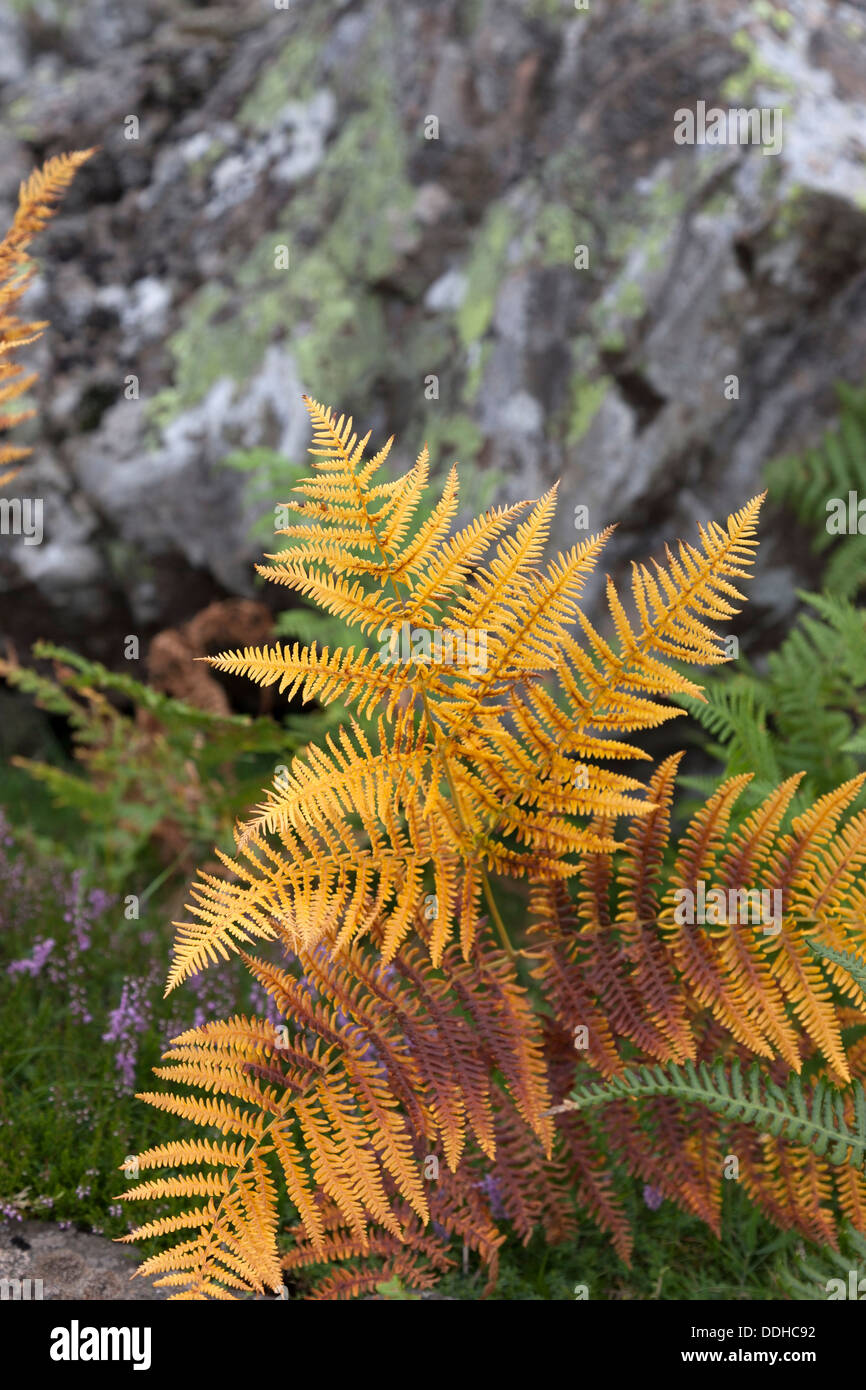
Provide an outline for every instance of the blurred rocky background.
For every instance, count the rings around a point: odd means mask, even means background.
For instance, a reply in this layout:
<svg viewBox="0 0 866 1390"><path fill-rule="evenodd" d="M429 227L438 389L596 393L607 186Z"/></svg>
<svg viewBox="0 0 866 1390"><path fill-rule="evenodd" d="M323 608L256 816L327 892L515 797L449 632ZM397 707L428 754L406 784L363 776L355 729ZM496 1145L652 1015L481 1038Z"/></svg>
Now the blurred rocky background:
<svg viewBox="0 0 866 1390"><path fill-rule="evenodd" d="M404 467L427 440L438 472L460 460L468 507L532 495L561 478L557 543L573 544L575 507L587 506L592 531L617 520L613 569L710 517L721 517L759 490L765 462L814 441L835 414L834 383L863 381L866 358L866 14L861 4L762 0L590 0L586 11L567 0L350 0L234 0L226 5L177 0L3 0L0 4L0 216L11 218L19 181L49 154L99 144L37 248L42 272L26 307L52 326L30 356L40 372L37 418L20 432L36 449L18 485L46 502L42 545L4 536L0 558L0 634L25 654L34 638L61 640L110 665L121 664L126 633L148 639L228 597L261 598L253 573L277 503L305 467L308 428L302 391L350 413L380 441L394 431ZM747 639L787 620L811 561L780 515L770 515ZM783 108L784 147L676 145L673 112L708 105ZM738 377L739 399L725 398L729 376ZM587 247L588 265L575 267L575 247Z"/></svg>

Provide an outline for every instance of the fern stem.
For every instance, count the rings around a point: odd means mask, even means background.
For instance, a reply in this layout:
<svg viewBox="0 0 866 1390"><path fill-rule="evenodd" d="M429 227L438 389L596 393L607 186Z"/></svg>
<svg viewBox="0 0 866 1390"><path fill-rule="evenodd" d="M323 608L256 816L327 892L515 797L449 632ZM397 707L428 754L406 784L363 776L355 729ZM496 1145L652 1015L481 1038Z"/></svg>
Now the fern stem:
<svg viewBox="0 0 866 1390"><path fill-rule="evenodd" d="M512 959L516 959L516 953L508 935L506 927L496 904L489 878L486 871L482 871L482 882L483 890L486 901L504 948Z"/></svg>
<svg viewBox="0 0 866 1390"><path fill-rule="evenodd" d="M470 828L463 813L462 805L447 757L442 751L442 745L438 729L431 721L426 693L422 687L420 692L426 715L435 731L437 747L451 794L455 810L462 828L467 835L471 834ZM487 871L482 868L481 873L482 888L489 910L504 948L512 960L516 959L516 953L511 941L495 900Z"/></svg>
<svg viewBox="0 0 866 1390"><path fill-rule="evenodd" d="M458 792L452 776L447 757L441 754L441 738L440 729L435 719L422 684L419 689L425 715L429 728L433 731L437 750L441 756L441 760L457 817L465 834L470 837L471 831L464 815ZM482 868L481 879L484 896L504 949L512 960L516 959L516 953L496 904L487 871ZM388 578L398 602L405 610L406 599L390 568L390 562L372 519L368 513L363 495L356 481L356 492L359 505L363 511L371 534L381 557L389 571Z"/></svg>

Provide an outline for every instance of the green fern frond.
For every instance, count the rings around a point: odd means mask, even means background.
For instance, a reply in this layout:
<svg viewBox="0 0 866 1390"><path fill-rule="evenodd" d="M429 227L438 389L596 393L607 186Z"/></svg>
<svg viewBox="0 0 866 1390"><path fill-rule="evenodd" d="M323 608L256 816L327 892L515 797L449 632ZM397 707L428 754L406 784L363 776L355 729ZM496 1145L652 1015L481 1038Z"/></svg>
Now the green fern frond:
<svg viewBox="0 0 866 1390"><path fill-rule="evenodd" d="M755 773L755 782L744 799L744 807L784 777L807 770L797 796L797 809L803 809L824 793L861 771L866 744L854 730L866 720L866 613L841 595L797 592L806 607L782 644L768 656L761 674L742 657L736 671L709 675L705 689L706 703L684 694L674 697L711 736L703 742L707 752L722 764L726 777L747 771Z"/></svg>
<svg viewBox="0 0 866 1390"><path fill-rule="evenodd" d="M832 947L823 942L812 939L807 942L815 955L840 967L852 978L862 991L866 992L866 960L856 954Z"/></svg>
<svg viewBox="0 0 866 1390"><path fill-rule="evenodd" d="M759 682L746 676L738 675L725 682L709 680L704 701L686 693L673 696L710 735L725 742L741 736L748 726L763 723L767 712L766 698Z"/></svg>
<svg viewBox="0 0 866 1390"><path fill-rule="evenodd" d="M576 1088L560 1110L585 1110L616 1101L669 1097L689 1104L703 1106L728 1120L748 1124L792 1143L807 1146L817 1155L836 1165L846 1163L861 1169L866 1161L866 1094L859 1082L840 1090L822 1081L815 1082L811 1095L807 1095L797 1074L792 1074L783 1088L768 1078L757 1065L744 1074L737 1059L728 1068L724 1062L674 1064L637 1067L604 1082L592 1082ZM845 1119L844 1101L853 1098L855 1117L853 1128Z"/></svg>
<svg viewBox="0 0 866 1390"><path fill-rule="evenodd" d="M860 534L842 537L828 559L822 582L828 591L849 598L855 597L863 584L866 571L866 542Z"/></svg>
<svg viewBox="0 0 866 1390"><path fill-rule="evenodd" d="M866 388L854 388L843 384L837 388L840 401L839 422L827 431L818 445L797 456L787 456L772 461L764 472L771 496L787 504L811 533L815 552L830 552L823 585L833 592L851 598L866 581L866 539L860 534L837 537L827 529L828 503L833 497L847 502L849 491L866 498Z"/></svg>
<svg viewBox="0 0 866 1390"><path fill-rule="evenodd" d="M842 1297L847 1296L851 1270L866 1270L866 1238L849 1223L845 1223L840 1234L840 1249L826 1248L807 1257L802 1257L797 1261L795 1269L782 1270L779 1275L782 1287L790 1298L800 1301L827 1301L832 1281L841 1281L844 1291ZM836 1297L841 1296L837 1288Z"/></svg>

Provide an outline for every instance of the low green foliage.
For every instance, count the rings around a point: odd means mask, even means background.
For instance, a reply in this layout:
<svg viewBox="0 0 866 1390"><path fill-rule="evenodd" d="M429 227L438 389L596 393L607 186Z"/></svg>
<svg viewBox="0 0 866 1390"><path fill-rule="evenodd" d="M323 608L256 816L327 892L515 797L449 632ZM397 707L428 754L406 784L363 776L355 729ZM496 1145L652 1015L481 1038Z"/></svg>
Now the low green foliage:
<svg viewBox="0 0 866 1390"><path fill-rule="evenodd" d="M33 697L40 708L69 721L77 759L71 764L16 758L12 762L49 790L50 796L87 825L85 854L98 860L102 885L110 889L141 883L142 874L164 869L166 857L191 865L216 842L231 846L230 831L259 788L263 771L290 760L301 740L271 719L220 715L199 709L157 691L127 674L114 672L65 648L41 642L34 647L33 658L55 662L54 678L30 668L0 661L0 673L12 687ZM80 835L72 834L71 843L54 842L57 857L79 864L83 851Z"/></svg>
<svg viewBox="0 0 866 1390"><path fill-rule="evenodd" d="M837 1298L850 1296L851 1274L857 1284L866 1277L866 1237L849 1226L838 1250L828 1248L808 1254L802 1249L780 1273L780 1282L786 1297L797 1300L824 1301L833 1295ZM858 1301L864 1296L858 1292Z"/></svg>
<svg viewBox="0 0 866 1390"><path fill-rule="evenodd" d="M45 1217L113 1235L125 1233L129 1224L117 1196L128 1182L121 1170L127 1156L158 1139L158 1119L132 1103L133 1092L145 1084L168 1038L219 1009L261 1007L235 970L220 981L204 976L185 1000L164 1001L160 973L143 965L152 944L166 950L171 936L170 907L164 896L139 902L135 916L117 893L106 891L97 864L69 873L25 834L14 834L0 811L0 986L3 996L0 1029L0 1207L7 1219Z"/></svg>
<svg viewBox="0 0 866 1390"><path fill-rule="evenodd" d="M820 593L798 592L802 607L791 630L776 648L751 660L743 654L730 666L704 676L705 703L685 695L676 699L705 730L704 749L728 777L748 771L754 780L742 799L738 814L748 813L769 790L790 774L806 772L793 806L798 811L866 768L866 610L860 597L866 578L866 534L835 535L826 528L830 499L866 499L866 390L839 386L840 418L815 449L773 461L765 471L770 500L793 512L809 533L815 553L825 556ZM714 776L684 777L682 783L703 796L718 779Z"/></svg>
<svg viewBox="0 0 866 1390"><path fill-rule="evenodd" d="M798 455L783 457L773 461L765 471L770 497L786 504L809 531L815 552L828 555L823 587L829 593L853 598L866 582L866 533L838 535L827 527L832 498L847 502L852 491L859 500L866 499L866 389L840 384L837 388L840 405L839 422L828 431L817 446Z"/></svg>
<svg viewBox="0 0 866 1390"><path fill-rule="evenodd" d="M797 793L796 808L801 810L866 767L866 743L862 734L866 716L866 610L837 595L799 593L806 607L779 648L767 655L761 667L741 655L734 670L710 674L705 680L706 703L687 695L675 698L707 732L706 750L721 763L726 777L749 771L755 777L743 801L749 810L784 778L801 771L807 773ZM707 783L683 778L683 782L705 792Z"/></svg>

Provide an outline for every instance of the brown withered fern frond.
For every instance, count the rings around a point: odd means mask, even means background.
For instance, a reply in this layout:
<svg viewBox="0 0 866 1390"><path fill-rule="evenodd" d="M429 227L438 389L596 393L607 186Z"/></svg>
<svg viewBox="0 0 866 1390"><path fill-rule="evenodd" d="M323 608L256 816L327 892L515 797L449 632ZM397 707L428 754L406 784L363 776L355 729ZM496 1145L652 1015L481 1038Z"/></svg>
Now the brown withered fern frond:
<svg viewBox="0 0 866 1390"><path fill-rule="evenodd" d="M27 373L21 365L12 360L18 349L37 340L48 325L43 321L21 321L17 306L36 273L26 254L31 242L55 213L58 200L72 181L77 171L93 154L93 149L53 157L21 184L17 210L11 226L0 244L0 431L5 432L34 415L34 410L10 409L11 403L20 400L38 378L35 372ZM7 466L28 456L31 451L25 447L2 443L0 447L0 487L12 480L20 470Z"/></svg>
<svg viewBox="0 0 866 1390"><path fill-rule="evenodd" d="M194 1029L176 1039L157 1075L173 1083L205 1090L206 1097L156 1093L143 1097L159 1108L240 1138L233 1145L181 1141L140 1154L138 1168L193 1167L194 1172L146 1181L124 1194L125 1199L164 1197L209 1198L205 1204L139 1228L136 1239L193 1227L200 1235L148 1260L140 1271L191 1285L192 1295L213 1294L219 1285L260 1289L280 1284L273 1241L276 1219L271 1166L277 1164L312 1256L325 1261L329 1248L322 1198L333 1203L356 1246L365 1252L371 1226L400 1243L406 1241L407 1220L422 1230L435 1210L444 1229L457 1218L442 1219L443 1188L424 1182L422 1166L430 1157L454 1174L469 1145L492 1158L496 1149L496 1114L513 1110L516 1122L534 1136L539 1153L550 1151L554 1135L539 1026L506 954L491 945L481 946L471 968L456 955L451 960L463 1008L457 1016L426 953L409 944L389 966L382 961L380 940L333 952L323 943L299 951L288 969L244 955L245 963L288 1021L280 1034L268 1021L240 1017ZM464 1240L489 1258L496 1246L481 1200L472 1222L466 1216Z"/></svg>
<svg viewBox="0 0 866 1390"><path fill-rule="evenodd" d="M314 600L376 642L343 649L275 645L220 654L210 664L289 694L353 707L335 735L296 758L237 832L225 879L201 874L177 937L169 989L210 963L237 953L269 1000L269 1017L213 1021L177 1037L156 1074L170 1086L142 1098L207 1133L151 1148L137 1160L148 1176L124 1197L174 1205L124 1239L175 1238L140 1267L183 1298L230 1298L279 1289L295 1278L312 1297L373 1296L382 1282L424 1289L450 1264L454 1241L479 1257L493 1279L505 1222L525 1242L538 1230L551 1242L569 1238L583 1209L607 1232L622 1259L630 1258L627 1175L638 1175L718 1231L725 1162L736 1155L745 1189L777 1222L834 1241L841 1217L861 1225L866 1207L866 1098L860 1085L866 1045L845 1043L866 1020L863 869L866 827L855 780L786 824L797 779L789 779L739 824L731 816L748 778L725 782L670 844L678 757L667 758L646 783L614 770L623 760L649 757L629 737L683 713L664 698L701 689L681 669L727 659L716 626L730 623L753 557L760 497L651 565L633 565L629 607L608 579L606 633L584 615L579 595L610 534L605 532L544 563L556 490L536 503L493 509L450 536L458 500L456 468L429 514L417 521L429 471L426 451L406 475L379 481L390 443L370 460L348 421L310 400L317 474L299 485L264 576ZM509 881L528 895L528 928L506 927L495 892Z"/></svg>
<svg viewBox="0 0 866 1390"><path fill-rule="evenodd" d="M745 1188L778 1224L798 1227L807 1236L835 1244L838 1217L843 1214L862 1230L866 1149L866 1107L861 1082L866 1049L844 1047L843 1032L866 1023L866 921L859 901L866 853L866 811L847 814L866 780L863 774L820 800L784 832L785 814L801 778L790 778L766 798L737 829L731 829L731 810L750 778L731 778L691 819L666 870L660 853L670 840L670 807L678 755L663 762L647 788L657 810L632 828L618 855L586 856L577 906L559 885L537 885L533 900L536 972L556 1022L547 1053L563 1056L561 1113L573 1116L605 1100L604 1083L593 1089L593 1075L611 1081L604 1131L631 1171L718 1228L726 1155L739 1156ZM761 1061L768 1081L780 1087L803 1076L804 1112L774 1134L762 1134L748 1123L748 1087L742 1104L732 1073ZM723 1064L711 1110L692 1111L699 1094L689 1068ZM675 1063L663 1078L653 1064L646 1073L645 1090L622 1079L639 1063ZM574 1028L587 1028L574 1100ZM623 1095L643 1094L639 1115ZM700 915L683 909L700 897L705 905Z"/></svg>

